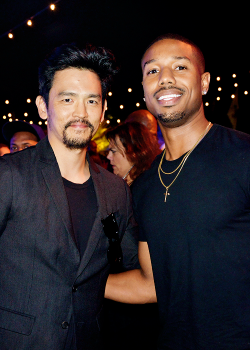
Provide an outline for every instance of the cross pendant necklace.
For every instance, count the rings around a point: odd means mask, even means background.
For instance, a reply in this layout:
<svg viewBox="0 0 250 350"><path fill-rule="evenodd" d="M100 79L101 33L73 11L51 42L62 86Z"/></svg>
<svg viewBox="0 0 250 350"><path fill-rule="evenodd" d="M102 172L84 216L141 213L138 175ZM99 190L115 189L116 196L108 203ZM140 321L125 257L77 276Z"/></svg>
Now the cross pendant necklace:
<svg viewBox="0 0 250 350"><path fill-rule="evenodd" d="M166 202L168 194L169 195L171 194L169 193L168 192L168 188L166 188L166 190L164 202Z"/></svg>

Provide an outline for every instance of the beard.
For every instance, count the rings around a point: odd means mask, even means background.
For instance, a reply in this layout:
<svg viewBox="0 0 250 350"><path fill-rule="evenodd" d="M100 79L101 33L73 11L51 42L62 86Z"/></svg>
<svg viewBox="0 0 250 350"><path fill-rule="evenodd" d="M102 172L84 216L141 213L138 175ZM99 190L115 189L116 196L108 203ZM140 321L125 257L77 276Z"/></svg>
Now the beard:
<svg viewBox="0 0 250 350"><path fill-rule="evenodd" d="M166 126L170 128L174 128L174 127L182 125L186 118L186 113L183 111L176 111L178 112L166 113L162 114L158 114L156 117L157 119L161 124Z"/></svg>
<svg viewBox="0 0 250 350"><path fill-rule="evenodd" d="M93 136L94 130L94 126L87 120L83 118L68 122L65 126L63 132L63 142L66 147L72 150L77 149L83 149L87 147ZM89 128L82 130L78 130L76 131L74 136L72 136L68 135L67 131L68 127L76 122L80 122L86 125ZM89 133L88 135L84 137L84 136L86 132L90 132Z"/></svg>

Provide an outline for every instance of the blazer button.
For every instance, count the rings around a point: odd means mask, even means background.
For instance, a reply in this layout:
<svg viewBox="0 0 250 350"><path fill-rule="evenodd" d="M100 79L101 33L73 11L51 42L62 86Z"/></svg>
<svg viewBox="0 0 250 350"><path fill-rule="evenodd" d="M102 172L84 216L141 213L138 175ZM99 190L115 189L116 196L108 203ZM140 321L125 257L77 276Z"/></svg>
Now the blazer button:
<svg viewBox="0 0 250 350"><path fill-rule="evenodd" d="M68 329L69 325L70 324L66 321L64 321L63 323L62 321L61 327L64 329Z"/></svg>
<svg viewBox="0 0 250 350"><path fill-rule="evenodd" d="M77 287L75 286L73 286L72 289L73 292L76 292L77 291Z"/></svg>

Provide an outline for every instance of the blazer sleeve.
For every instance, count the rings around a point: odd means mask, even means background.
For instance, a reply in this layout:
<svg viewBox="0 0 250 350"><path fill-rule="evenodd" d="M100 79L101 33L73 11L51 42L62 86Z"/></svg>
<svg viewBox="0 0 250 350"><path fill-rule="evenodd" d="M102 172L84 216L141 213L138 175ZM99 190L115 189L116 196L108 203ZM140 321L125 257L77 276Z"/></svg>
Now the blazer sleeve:
<svg viewBox="0 0 250 350"><path fill-rule="evenodd" d="M127 222L126 229L121 242L121 246L123 254L123 269L125 270L129 270L137 268L140 268L138 257L138 226L135 220L133 215L132 206L131 193L129 188L125 183L126 194L127 198Z"/></svg>
<svg viewBox="0 0 250 350"><path fill-rule="evenodd" d="M8 217L10 213L12 200L12 195L13 189L12 182L12 175L11 170L6 160L2 157L0 157L0 237L4 231L7 224Z"/></svg>

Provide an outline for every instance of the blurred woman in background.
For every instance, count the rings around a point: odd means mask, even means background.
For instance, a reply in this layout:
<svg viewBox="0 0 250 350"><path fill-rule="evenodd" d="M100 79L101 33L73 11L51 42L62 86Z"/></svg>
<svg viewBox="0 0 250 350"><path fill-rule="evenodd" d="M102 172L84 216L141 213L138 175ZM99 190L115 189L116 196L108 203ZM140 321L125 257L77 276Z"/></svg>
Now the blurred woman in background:
<svg viewBox="0 0 250 350"><path fill-rule="evenodd" d="M106 136L109 141L108 158L113 169L113 173L123 178L127 183L130 186L135 179L143 172L149 168L153 160L160 152L159 145L156 136L151 133L147 127L140 123L134 122L127 122L107 131Z"/></svg>

